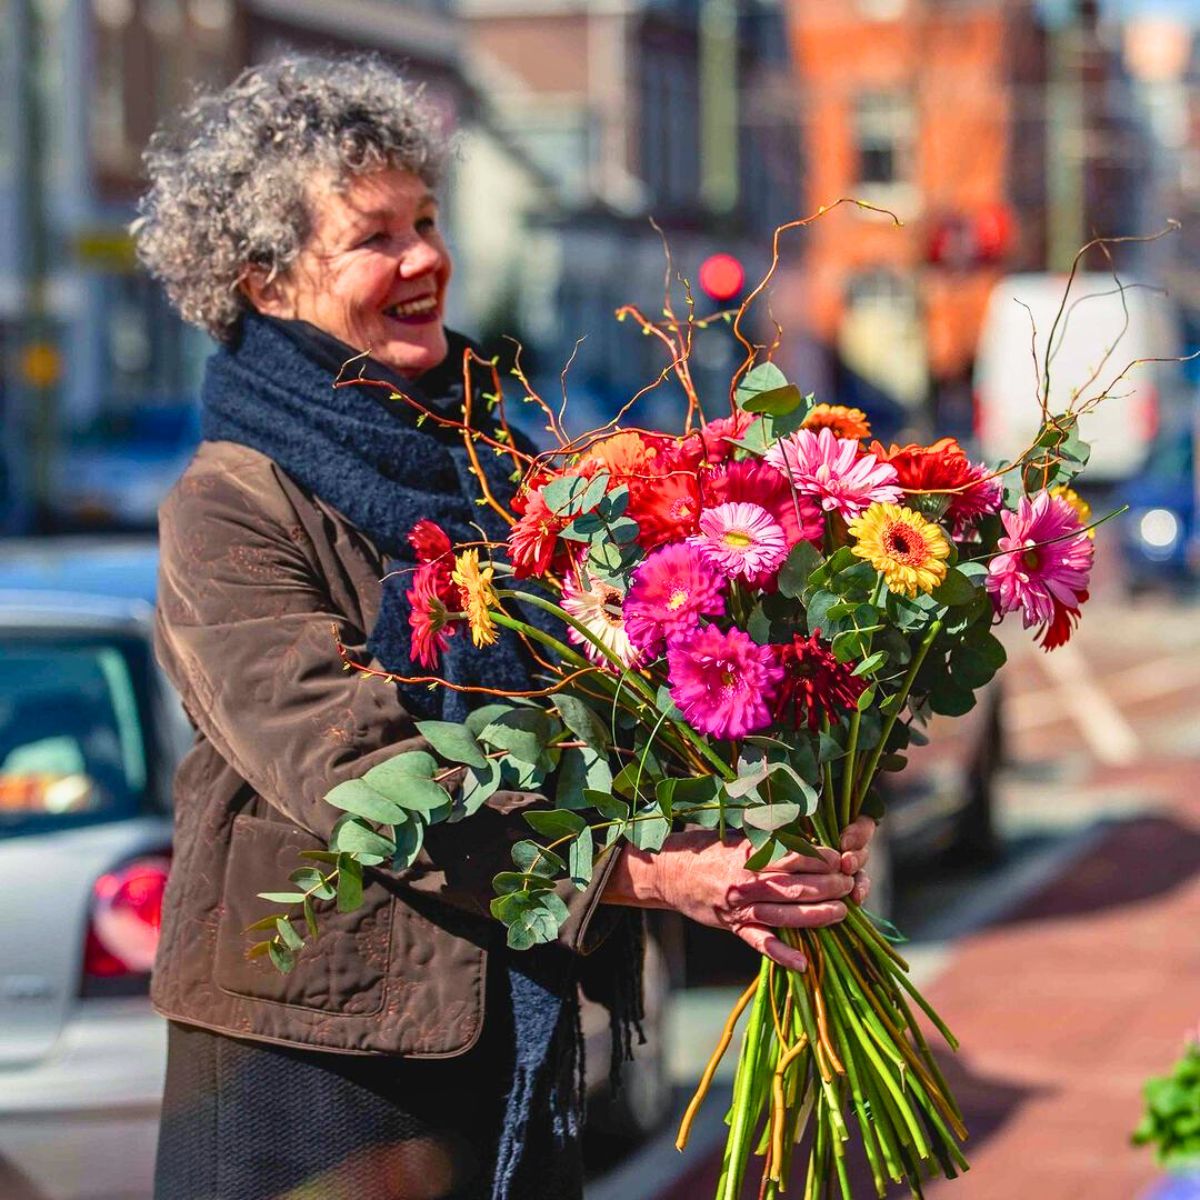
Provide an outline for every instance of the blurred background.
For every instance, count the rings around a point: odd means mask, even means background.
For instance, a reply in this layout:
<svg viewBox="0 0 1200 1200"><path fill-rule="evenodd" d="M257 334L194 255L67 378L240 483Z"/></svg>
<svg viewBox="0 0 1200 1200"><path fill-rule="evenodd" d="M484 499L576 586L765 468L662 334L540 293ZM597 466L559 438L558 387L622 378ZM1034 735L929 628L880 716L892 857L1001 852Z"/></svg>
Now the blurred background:
<svg viewBox="0 0 1200 1200"><path fill-rule="evenodd" d="M1010 454L1036 414L1033 348L1043 352L1076 250L1092 236L1139 237L1181 223L1162 240L1125 242L1086 259L1056 350L1053 391L1062 401L1095 372L1108 384L1134 359L1182 359L1200 349L1200 10L1198 0L394 0L0 0L0 1080L0 1200L134 1200L148 1195L164 1037L144 998L161 891L170 860L169 781L188 731L149 651L156 507L198 441L197 388L211 342L176 319L136 262L130 235L148 135L192 94L284 49L370 49L405 64L462 140L442 210L456 264L449 322L505 354L516 337L537 390L557 397L566 361L573 428L598 425L663 367L657 343L611 315L625 302L657 315L664 290L662 231L704 317L738 305L768 267L774 227L848 195L891 211L902 223L848 204L784 239L782 266L755 322L768 341L773 319L787 331L775 361L818 400L862 407L883 439L954 434L981 457ZM1050 657L1008 628L1011 666L966 717L942 727L896 782L879 847L874 904L906 933L915 974L965 1043L951 1070L973 1131L971 1174L931 1192L941 1197L1118 1200L1160 1190L1149 1152L1128 1147L1145 1076L1165 1071L1200 1018L1200 773L1200 627L1195 620L1198 360L1138 366L1083 430L1098 447L1085 491L1099 513L1123 503L1131 510L1100 531L1095 586L1077 638ZM593 1104L590 1199L710 1196L723 1128L718 1094L684 1158L671 1149L670 1128L752 963L733 942L662 924L652 946L650 1040L624 1093ZM739 351L720 321L698 341L693 373L719 412ZM679 396L665 385L640 410L643 424L675 425Z"/></svg>

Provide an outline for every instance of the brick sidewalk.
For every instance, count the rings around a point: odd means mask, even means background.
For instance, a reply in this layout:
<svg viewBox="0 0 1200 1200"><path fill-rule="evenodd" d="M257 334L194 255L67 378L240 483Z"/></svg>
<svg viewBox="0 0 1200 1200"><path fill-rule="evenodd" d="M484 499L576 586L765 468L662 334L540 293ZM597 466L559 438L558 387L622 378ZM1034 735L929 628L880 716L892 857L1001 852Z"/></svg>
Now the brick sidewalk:
<svg viewBox="0 0 1200 1200"><path fill-rule="evenodd" d="M973 1133L967 1151L973 1167L965 1177L929 1188L929 1200L1135 1200L1155 1175L1150 1151L1130 1148L1127 1137L1140 1116L1141 1086L1147 1076L1164 1072L1181 1049L1184 1036L1200 1024L1200 797L1195 786L1196 762L1178 762L1094 777L1093 786L1142 789L1163 806L1154 813L1115 824L1067 874L1025 902L1006 919L957 943L951 962L927 994L960 1039L964 1050L945 1066ZM719 1160L701 1163L659 1200L707 1200L714 1192ZM868 1179L855 1187L855 1198L874 1196Z"/></svg>

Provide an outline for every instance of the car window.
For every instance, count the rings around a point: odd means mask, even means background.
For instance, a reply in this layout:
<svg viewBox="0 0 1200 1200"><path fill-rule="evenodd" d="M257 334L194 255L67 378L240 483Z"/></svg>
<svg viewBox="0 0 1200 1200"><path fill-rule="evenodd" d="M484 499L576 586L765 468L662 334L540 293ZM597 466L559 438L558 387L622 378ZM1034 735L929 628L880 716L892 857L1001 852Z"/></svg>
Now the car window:
<svg viewBox="0 0 1200 1200"><path fill-rule="evenodd" d="M145 648L132 639L95 637L67 638L6 634L0 637L0 837L128 816L140 810L146 793L148 765L145 714Z"/></svg>

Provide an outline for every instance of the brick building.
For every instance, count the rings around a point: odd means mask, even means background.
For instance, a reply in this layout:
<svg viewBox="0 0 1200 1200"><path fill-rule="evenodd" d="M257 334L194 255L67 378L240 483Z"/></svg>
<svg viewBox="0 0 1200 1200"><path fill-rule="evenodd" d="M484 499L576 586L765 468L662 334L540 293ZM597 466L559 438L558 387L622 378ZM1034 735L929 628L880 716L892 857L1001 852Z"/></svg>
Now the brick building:
<svg viewBox="0 0 1200 1200"><path fill-rule="evenodd" d="M1002 272L1062 266L1063 246L1078 247L1091 231L1132 233L1137 225L1138 163L1123 82L1095 21L1082 4L1063 28L1048 27L1038 5L1007 0L793 0L788 9L790 35L803 96L806 212L848 195L890 210L904 225L847 204L823 218L801 236L802 269L793 272L781 310L805 319L835 365L831 385L844 401L884 397L901 403L915 424L934 414L964 433L969 425L969 376L986 298Z"/></svg>

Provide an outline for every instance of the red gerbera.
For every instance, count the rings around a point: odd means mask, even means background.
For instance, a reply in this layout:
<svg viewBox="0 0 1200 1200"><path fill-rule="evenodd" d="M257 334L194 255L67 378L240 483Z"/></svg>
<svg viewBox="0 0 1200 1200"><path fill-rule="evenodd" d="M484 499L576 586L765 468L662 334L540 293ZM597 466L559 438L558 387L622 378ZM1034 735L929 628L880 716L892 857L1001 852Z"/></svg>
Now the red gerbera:
<svg viewBox="0 0 1200 1200"><path fill-rule="evenodd" d="M808 638L795 634L792 643L774 646L780 664L784 669L784 676L774 699L775 719L781 722L790 721L796 729L805 722L811 730L817 729L823 714L836 721L842 710L853 711L868 682L852 675L852 665L838 662L829 647L819 640L819 631L814 631Z"/></svg>
<svg viewBox="0 0 1200 1200"><path fill-rule="evenodd" d="M1081 615L1079 607L1069 607L1054 597L1054 613L1050 622L1042 627L1037 642L1047 652L1057 648L1067 642L1072 635ZM1089 593L1085 590L1076 595L1080 607L1088 598Z"/></svg>
<svg viewBox="0 0 1200 1200"><path fill-rule="evenodd" d="M760 505L782 526L790 547L802 540L820 540L824 531L823 515L811 495L794 493L786 476L767 463L757 460L744 460L731 463L700 476L705 509L732 502L746 502Z"/></svg>
<svg viewBox="0 0 1200 1200"><path fill-rule="evenodd" d="M454 631L450 618L450 611L440 578L441 563L429 562L419 567L414 576L413 587L405 593L410 606L409 619L412 655L415 660L428 669L436 669Z"/></svg>
<svg viewBox="0 0 1200 1200"><path fill-rule="evenodd" d="M408 540L414 551L418 562L423 564L432 562L450 554L452 547L450 539L443 529L432 520L422 519L415 524L408 535Z"/></svg>
<svg viewBox="0 0 1200 1200"><path fill-rule="evenodd" d="M407 537L420 565L414 580L414 591L418 580L424 576L428 587L434 588L443 606L454 609L458 604L458 591L451 578L453 563L452 543L444 530L432 520L422 519L416 523Z"/></svg>
<svg viewBox="0 0 1200 1200"><path fill-rule="evenodd" d="M569 521L551 511L540 490L528 495L524 514L509 532L508 541L514 574L518 578L545 575L554 557L559 534Z"/></svg>
<svg viewBox="0 0 1200 1200"><path fill-rule="evenodd" d="M630 496L627 512L639 525L638 543L647 551L666 543L681 541L698 532L701 507L700 487L694 472L679 470L667 475L649 480L629 480Z"/></svg>
<svg viewBox="0 0 1200 1200"><path fill-rule="evenodd" d="M988 472L984 466L971 463L963 449L954 438L946 437L928 446L912 444L902 447L893 444L886 452L878 441L873 443L871 449L881 461L889 462L897 472L900 486L908 492L927 493L946 493L944 515L958 535L978 517L998 510L1003 494L998 481L986 478ZM915 507L922 508L921 500L938 501L937 495L914 496Z"/></svg>

